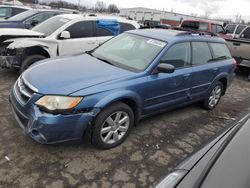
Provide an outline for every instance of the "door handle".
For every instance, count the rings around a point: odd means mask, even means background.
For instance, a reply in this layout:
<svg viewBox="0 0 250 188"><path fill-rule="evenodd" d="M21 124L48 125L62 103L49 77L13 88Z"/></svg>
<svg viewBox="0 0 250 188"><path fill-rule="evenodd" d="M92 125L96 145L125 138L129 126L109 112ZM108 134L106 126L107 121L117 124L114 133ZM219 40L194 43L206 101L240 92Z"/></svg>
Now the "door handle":
<svg viewBox="0 0 250 188"><path fill-rule="evenodd" d="M183 74L183 78L186 80L189 79L190 75L191 74L186 74L184 76Z"/></svg>
<svg viewBox="0 0 250 188"><path fill-rule="evenodd" d="M240 46L242 44L234 42L233 45L236 46Z"/></svg>

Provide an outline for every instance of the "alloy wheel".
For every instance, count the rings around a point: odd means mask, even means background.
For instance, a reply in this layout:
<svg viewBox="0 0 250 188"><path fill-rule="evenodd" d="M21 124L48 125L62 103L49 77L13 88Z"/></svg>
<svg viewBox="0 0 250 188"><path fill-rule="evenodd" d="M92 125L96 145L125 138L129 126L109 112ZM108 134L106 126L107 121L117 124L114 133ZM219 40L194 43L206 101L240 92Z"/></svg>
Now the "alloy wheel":
<svg viewBox="0 0 250 188"><path fill-rule="evenodd" d="M113 144L121 140L128 130L129 129L130 121L129 115L126 112L122 111L117 111L106 118L106 119L102 125L100 133L101 138L104 143L109 144Z"/></svg>

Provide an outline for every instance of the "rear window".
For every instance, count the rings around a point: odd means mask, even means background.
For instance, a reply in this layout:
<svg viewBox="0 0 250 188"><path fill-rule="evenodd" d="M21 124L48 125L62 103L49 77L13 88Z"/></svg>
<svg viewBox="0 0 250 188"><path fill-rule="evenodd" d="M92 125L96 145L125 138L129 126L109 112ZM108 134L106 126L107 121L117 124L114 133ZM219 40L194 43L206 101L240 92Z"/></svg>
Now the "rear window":
<svg viewBox="0 0 250 188"><path fill-rule="evenodd" d="M210 43L211 48L213 52L214 59L230 59L231 57L231 55L229 51L227 46L225 44L215 43Z"/></svg>
<svg viewBox="0 0 250 188"><path fill-rule="evenodd" d="M208 31L208 27L209 27L208 23L204 22L190 21L184 21L181 26L182 28L186 28L196 30L204 31Z"/></svg>
<svg viewBox="0 0 250 188"><path fill-rule="evenodd" d="M236 25L227 25L225 29L227 30L227 33L232 34L233 34L236 27Z"/></svg>

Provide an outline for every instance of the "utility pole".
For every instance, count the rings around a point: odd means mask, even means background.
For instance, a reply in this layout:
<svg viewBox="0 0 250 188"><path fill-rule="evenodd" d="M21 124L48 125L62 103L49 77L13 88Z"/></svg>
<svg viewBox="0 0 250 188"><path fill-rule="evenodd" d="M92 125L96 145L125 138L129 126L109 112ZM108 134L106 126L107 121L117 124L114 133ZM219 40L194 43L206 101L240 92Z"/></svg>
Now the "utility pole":
<svg viewBox="0 0 250 188"><path fill-rule="evenodd" d="M78 0L78 10L80 11L81 0Z"/></svg>

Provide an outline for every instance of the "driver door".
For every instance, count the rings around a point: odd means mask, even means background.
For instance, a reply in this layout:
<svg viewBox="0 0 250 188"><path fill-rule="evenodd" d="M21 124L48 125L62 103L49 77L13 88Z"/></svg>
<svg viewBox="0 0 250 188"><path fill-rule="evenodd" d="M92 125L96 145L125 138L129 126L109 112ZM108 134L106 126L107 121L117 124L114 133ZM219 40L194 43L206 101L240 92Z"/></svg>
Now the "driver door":
<svg viewBox="0 0 250 188"><path fill-rule="evenodd" d="M74 24L68 27L65 31L67 31L71 34L69 39L58 39L59 51L59 55L70 55L79 53L92 50L93 49L97 47L98 45L96 38L94 34L94 21L82 21Z"/></svg>
<svg viewBox="0 0 250 188"><path fill-rule="evenodd" d="M191 60L191 46L189 42L180 43L176 44L169 49L159 62L173 65L175 67L175 71L172 73L159 73L148 76L148 82L145 93L146 96L144 104L144 113L148 114L152 113L173 107L182 104L191 100L190 95L192 71Z"/></svg>

